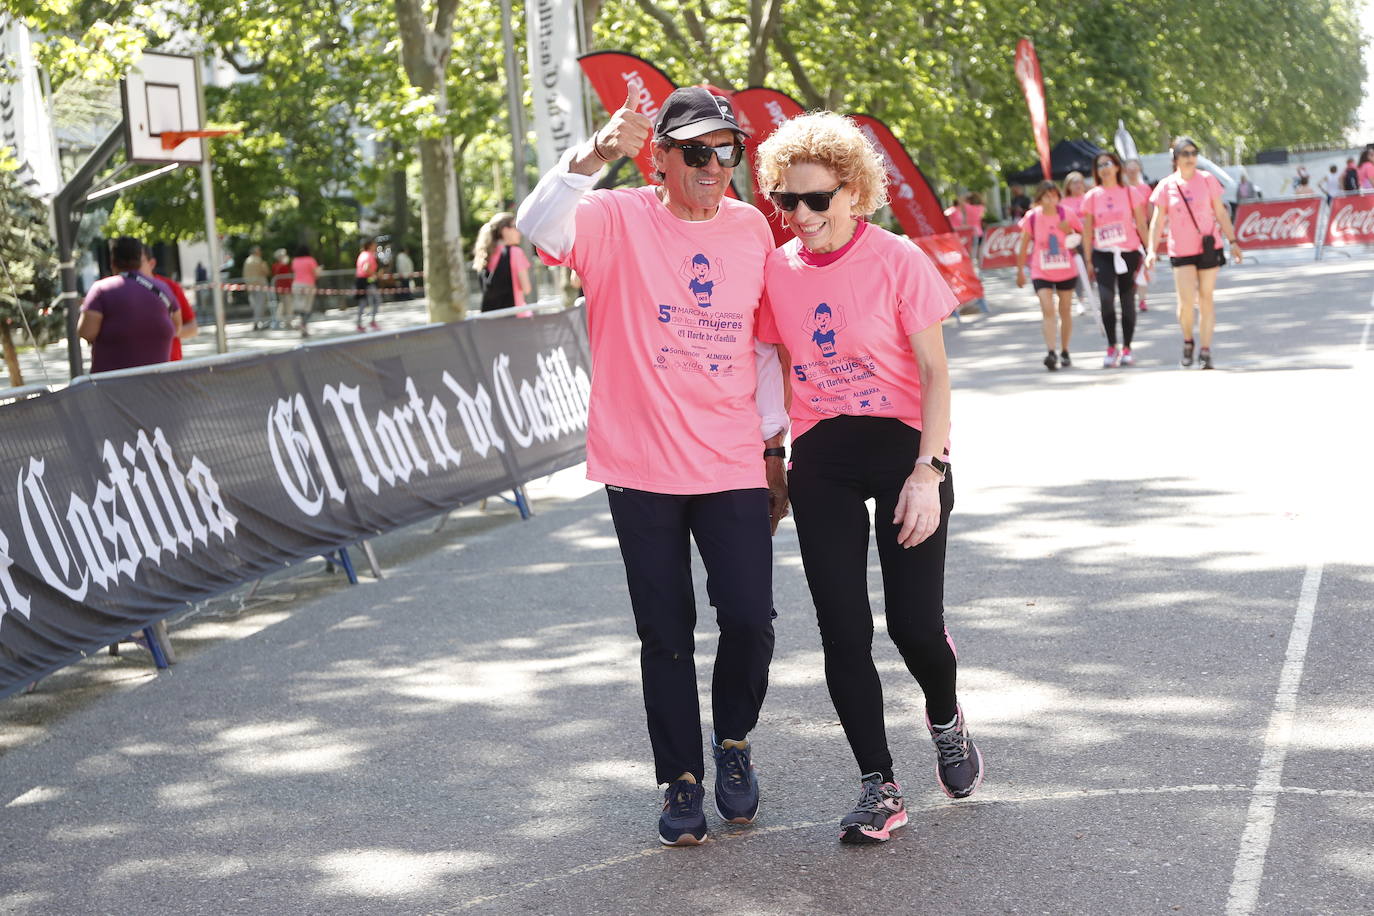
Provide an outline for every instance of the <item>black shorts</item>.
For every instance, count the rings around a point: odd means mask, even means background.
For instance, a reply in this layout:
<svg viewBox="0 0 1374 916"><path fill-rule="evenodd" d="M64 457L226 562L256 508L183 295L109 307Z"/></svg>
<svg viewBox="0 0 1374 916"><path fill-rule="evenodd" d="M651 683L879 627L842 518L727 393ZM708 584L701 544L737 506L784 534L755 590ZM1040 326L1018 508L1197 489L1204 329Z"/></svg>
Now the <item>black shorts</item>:
<svg viewBox="0 0 1374 916"><path fill-rule="evenodd" d="M1054 281L1041 278L1033 278L1032 283L1033 289L1037 291L1043 289L1054 289L1062 291L1072 290L1076 289L1077 277L1059 281Z"/></svg>
<svg viewBox="0 0 1374 916"><path fill-rule="evenodd" d="M1189 266L1196 267L1200 269L1216 269L1215 267L1211 268L1200 268L1200 262L1203 256L1201 252L1197 254L1183 257L1170 257L1171 266L1176 268L1179 267Z"/></svg>

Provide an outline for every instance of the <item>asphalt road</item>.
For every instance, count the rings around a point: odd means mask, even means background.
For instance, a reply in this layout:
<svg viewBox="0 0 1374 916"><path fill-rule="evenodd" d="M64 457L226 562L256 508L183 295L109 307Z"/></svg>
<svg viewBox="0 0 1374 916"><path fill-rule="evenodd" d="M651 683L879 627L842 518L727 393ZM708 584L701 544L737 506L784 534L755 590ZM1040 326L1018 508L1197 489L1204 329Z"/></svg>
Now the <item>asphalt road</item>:
<svg viewBox="0 0 1374 916"><path fill-rule="evenodd" d="M569 470L535 488L536 516L524 523L505 505L459 513L441 533L421 525L376 541L387 576L351 588L313 563L203 608L172 626L182 662L158 677L141 651L87 660L0 704L0 913L147 913L1105 913L1361 914L1374 912L1374 669L1369 406L1374 392L1374 261L1305 256L1226 269L1220 290L1215 372L1181 370L1166 276L1140 319L1136 369L1102 370L1100 336L1087 316L1075 334L1076 368L1046 373L1031 293L991 280L992 313L946 331L953 366L956 503L948 565L947 618L961 650L961 702L987 762L987 780L974 798L951 803L935 787L919 692L880 629L876 651L887 690L889 733L913 818L889 845L841 848L835 826L857 796L857 773L824 689L819 643L790 520L776 536L777 651L762 722L753 736L765 800L757 825L724 829L711 811L712 840L698 849L662 849L626 589L603 493ZM715 643L711 626L698 627L703 692ZM870 591L881 604L875 553Z"/></svg>

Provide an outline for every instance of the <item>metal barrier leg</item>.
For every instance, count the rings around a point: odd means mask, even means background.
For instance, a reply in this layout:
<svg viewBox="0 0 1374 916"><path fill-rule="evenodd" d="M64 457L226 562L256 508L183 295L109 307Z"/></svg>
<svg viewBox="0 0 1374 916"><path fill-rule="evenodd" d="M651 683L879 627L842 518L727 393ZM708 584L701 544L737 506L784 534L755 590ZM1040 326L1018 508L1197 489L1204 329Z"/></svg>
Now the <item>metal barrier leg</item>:
<svg viewBox="0 0 1374 916"><path fill-rule="evenodd" d="M162 618L153 625L152 629L160 650L169 666L177 664L176 654L171 642L167 627L166 620Z"/></svg>
<svg viewBox="0 0 1374 916"><path fill-rule="evenodd" d="M358 581L347 547L339 547L338 552L340 563L348 578L350 584L357 585Z"/></svg>
<svg viewBox="0 0 1374 916"><path fill-rule="evenodd" d="M148 648L158 669L167 669L169 665L153 627L149 626L144 628L142 632Z"/></svg>
<svg viewBox="0 0 1374 916"><path fill-rule="evenodd" d="M359 542L359 546L363 552L368 562L374 576L379 580L383 578L382 570L370 543L367 539Z"/></svg>
<svg viewBox="0 0 1374 916"><path fill-rule="evenodd" d="M532 513L527 495L523 485L514 489L515 503L520 513L522 520L527 520L531 517Z"/></svg>
<svg viewBox="0 0 1374 916"><path fill-rule="evenodd" d="M431 534L437 534L444 529L451 513L446 512L441 515L436 527L431 532Z"/></svg>

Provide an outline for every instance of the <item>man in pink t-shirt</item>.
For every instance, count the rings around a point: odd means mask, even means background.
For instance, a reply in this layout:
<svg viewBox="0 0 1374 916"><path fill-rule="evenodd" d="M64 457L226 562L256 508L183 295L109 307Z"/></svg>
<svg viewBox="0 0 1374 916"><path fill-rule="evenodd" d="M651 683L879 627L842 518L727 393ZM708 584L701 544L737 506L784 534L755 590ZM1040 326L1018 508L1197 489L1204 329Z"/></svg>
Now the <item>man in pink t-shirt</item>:
<svg viewBox="0 0 1374 916"><path fill-rule="evenodd" d="M565 154L521 206L516 223L548 262L572 267L584 283L593 368L587 435L588 477L605 485L623 559L639 638L644 695L658 783L667 785L658 828L665 845L696 845L705 838L702 737L694 658L695 603L689 549L694 539L708 574L708 591L720 629L712 692L716 808L731 823L750 823L757 814L759 795L747 736L757 722L772 655L771 532L787 508L781 443L787 423L775 347L756 345L755 324L772 235L760 210L725 196L734 167L742 161L744 136L728 100L693 86L675 91L662 105L655 124L638 111L638 89L591 140ZM637 155L652 134L656 186L589 191L605 163Z"/></svg>
<svg viewBox="0 0 1374 916"><path fill-rule="evenodd" d="M377 331L379 327L376 320L381 301L380 291L378 287L379 262L376 252L376 240L368 238L364 242L355 262L355 294L358 309L356 320L357 329L360 333L365 330L363 319L365 308L371 308L369 329Z"/></svg>

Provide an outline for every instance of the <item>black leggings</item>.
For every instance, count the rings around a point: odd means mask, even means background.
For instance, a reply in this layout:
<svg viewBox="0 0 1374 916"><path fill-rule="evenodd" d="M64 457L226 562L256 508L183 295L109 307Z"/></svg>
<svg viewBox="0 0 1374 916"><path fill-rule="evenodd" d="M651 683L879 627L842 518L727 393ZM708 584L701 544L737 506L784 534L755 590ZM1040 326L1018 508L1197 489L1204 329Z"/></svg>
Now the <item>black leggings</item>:
<svg viewBox="0 0 1374 916"><path fill-rule="evenodd" d="M1117 274L1114 265L1114 255L1110 252L1093 250L1092 259L1098 287L1103 327L1110 347L1115 348L1117 344L1117 318L1114 300L1116 291L1120 293L1123 346L1131 347L1136 323L1135 292L1136 285L1135 278L1143 257L1138 250L1122 254L1128 269L1125 274Z"/></svg>
<svg viewBox="0 0 1374 916"><path fill-rule="evenodd" d="M892 521L898 496L919 452L920 432L890 418L839 416L821 421L794 442L788 482L804 567L817 612L829 692L861 772L891 774L892 760L885 733L882 687L872 656L873 618L867 586L869 515L864 500L874 498L876 535L883 582L888 633L925 694L927 714L937 725L954 719L956 706L956 657L943 620L943 585L948 519L954 502L952 475L940 485L941 521L936 531L916 548L904 549L897 542L898 527Z"/></svg>

